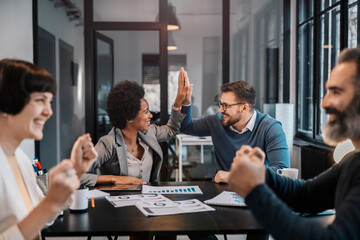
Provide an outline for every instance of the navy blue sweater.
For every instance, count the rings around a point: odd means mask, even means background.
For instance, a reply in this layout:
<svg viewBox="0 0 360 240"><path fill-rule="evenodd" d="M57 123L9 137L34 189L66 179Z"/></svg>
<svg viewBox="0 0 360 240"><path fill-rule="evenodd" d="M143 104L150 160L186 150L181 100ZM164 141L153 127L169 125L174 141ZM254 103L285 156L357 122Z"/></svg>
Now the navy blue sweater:
<svg viewBox="0 0 360 240"><path fill-rule="evenodd" d="M346 155L341 162L313 179L305 181L303 180L294 180L280 176L268 169L266 173L266 184L257 185L248 195L245 200L258 222L276 239L342 239L347 240L356 239L360 239L360 153L356 152ZM336 217L333 223L326 227L322 226L319 222L293 214L291 210L302 213L317 213L327 209L333 209L334 207L336 211Z"/></svg>
<svg viewBox="0 0 360 240"><path fill-rule="evenodd" d="M265 163L275 170L279 168L286 168L290 166L290 162L289 157L285 134L283 130L280 122L265 114L261 114L256 108L257 113L255 125L253 131L248 131L242 134L237 133L222 124L222 114L218 113L214 115L207 116L193 120L191 116L191 106L183 106L182 111L186 116L181 125L181 132L191 135L202 136L211 136L213 141L215 154L217 165L217 171L220 170L229 171L237 150L239 150L242 145L249 145L252 147L260 147L266 154L266 158Z"/></svg>

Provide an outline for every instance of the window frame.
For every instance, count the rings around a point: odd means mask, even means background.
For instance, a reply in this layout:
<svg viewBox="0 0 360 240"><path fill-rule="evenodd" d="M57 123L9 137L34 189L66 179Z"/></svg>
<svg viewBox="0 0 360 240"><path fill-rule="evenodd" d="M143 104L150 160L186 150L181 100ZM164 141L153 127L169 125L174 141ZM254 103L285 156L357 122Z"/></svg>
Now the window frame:
<svg viewBox="0 0 360 240"><path fill-rule="evenodd" d="M321 107L320 107L322 96L320 96L321 88L323 88L320 77L321 71L321 65L325 63L321 61L320 55L321 51L321 18L326 14L331 14L331 11L340 5L340 27L339 31L340 51L348 46L348 36L349 32L348 28L349 2L348 0L341 0L328 6L321 11L321 1L303 2L303 6L308 3L307 7L313 7L313 14L302 20L302 22L299 21L300 5L301 0L297 0L296 3L296 63L297 66L296 71L296 132L295 137L309 142L324 144L321 135ZM313 37L312 41L313 47L313 53L306 57L312 58L313 64L313 69L312 76L313 80L312 87L313 106L312 113L312 119L313 125L312 130L306 132L301 129L299 123L299 108L303 108L303 104L299 100L300 88L302 79L299 78L299 68L300 62L304 61L304 59L299 59L299 39L301 27L311 22L313 20ZM359 25L360 14L359 13L359 1L357 1L358 13L357 17L358 21L357 29L360 30ZM357 44L360 44L360 34L357 35Z"/></svg>

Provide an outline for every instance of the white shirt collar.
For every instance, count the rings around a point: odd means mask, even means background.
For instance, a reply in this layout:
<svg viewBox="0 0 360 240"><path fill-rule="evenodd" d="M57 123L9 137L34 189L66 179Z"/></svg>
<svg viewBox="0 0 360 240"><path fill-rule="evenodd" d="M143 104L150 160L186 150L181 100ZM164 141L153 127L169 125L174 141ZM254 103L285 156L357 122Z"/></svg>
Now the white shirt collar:
<svg viewBox="0 0 360 240"><path fill-rule="evenodd" d="M229 129L240 134L242 134L249 130L252 131L253 131L255 125L257 113L254 109L254 112L251 118L245 127L240 131L236 130L233 126L230 126Z"/></svg>

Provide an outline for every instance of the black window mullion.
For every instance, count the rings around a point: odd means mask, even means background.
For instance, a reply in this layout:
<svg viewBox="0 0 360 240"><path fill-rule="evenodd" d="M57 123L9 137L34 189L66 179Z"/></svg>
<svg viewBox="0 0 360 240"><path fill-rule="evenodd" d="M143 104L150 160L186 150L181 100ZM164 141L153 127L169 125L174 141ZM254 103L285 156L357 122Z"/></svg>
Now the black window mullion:
<svg viewBox="0 0 360 240"><path fill-rule="evenodd" d="M332 9L336 7L341 4L344 0L340 1L330 6L329 6L321 11L317 14L314 16L319 17L320 15L324 15L323 14L328 12Z"/></svg>
<svg viewBox="0 0 360 240"><path fill-rule="evenodd" d="M296 3L296 15L295 17L297 25L296 34L296 44L295 42L296 50L296 80L297 80L296 84L297 88L295 92L296 92L296 108L295 112L296 119L295 123L296 131L296 135L300 134L299 133L299 120L298 122L299 116L299 103L300 105L299 96L299 73L299 52L298 48L299 40L299 26L300 28L299 19L299 0L297 0Z"/></svg>
<svg viewBox="0 0 360 240"><path fill-rule="evenodd" d="M314 19L313 38L313 44L314 48L313 61L314 66L315 66L313 70L313 102L313 129L312 136L314 140L316 138L316 134L319 132L318 128L319 110L318 105L319 107L319 96L320 74L320 53L321 43L319 34L321 34L321 24L320 17L315 17ZM317 16L320 11L320 1L314 1L314 15Z"/></svg>
<svg viewBox="0 0 360 240"><path fill-rule="evenodd" d="M357 45L360 45L360 33L359 35L360 29L359 25L360 21L360 5L358 1L356 2L357 6L357 34L358 32L357 37Z"/></svg>
<svg viewBox="0 0 360 240"><path fill-rule="evenodd" d="M230 81L230 0L223 0L222 5L222 12L223 10L222 17L223 22L222 25L222 77L223 75L222 83L224 84Z"/></svg>
<svg viewBox="0 0 360 240"><path fill-rule="evenodd" d="M343 0L342 2L341 0L340 11L340 51L348 46L348 0ZM359 16L359 11L358 14ZM359 25L359 22L358 23Z"/></svg>
<svg viewBox="0 0 360 240"><path fill-rule="evenodd" d="M159 0L159 21L161 25L160 30L160 47L159 45L160 53L160 123L165 125L168 120L168 111L167 107L168 95L168 52L167 47L168 41L167 28L168 10L167 12L168 6L168 0Z"/></svg>

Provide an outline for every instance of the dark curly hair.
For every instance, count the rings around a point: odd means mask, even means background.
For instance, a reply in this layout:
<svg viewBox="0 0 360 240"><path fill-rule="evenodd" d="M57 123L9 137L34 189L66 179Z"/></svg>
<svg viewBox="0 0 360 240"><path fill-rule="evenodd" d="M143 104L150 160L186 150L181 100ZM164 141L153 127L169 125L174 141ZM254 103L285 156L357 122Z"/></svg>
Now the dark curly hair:
<svg viewBox="0 0 360 240"><path fill-rule="evenodd" d="M56 91L56 84L54 79L51 74L44 69L37 66L29 62L20 60L6 59L0 60L0 112L6 113L14 115L19 114L28 102L29 102L31 93L36 92L50 92L54 95Z"/></svg>
<svg viewBox="0 0 360 240"><path fill-rule="evenodd" d="M142 86L141 86L135 82L130 81L126 80L115 85L110 91L107 100L107 112L112 126L120 129L124 129L126 125L126 121L134 119L137 115L141 108L140 103L140 99L144 98L145 92Z"/></svg>

